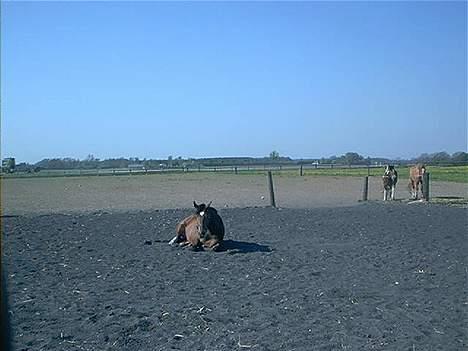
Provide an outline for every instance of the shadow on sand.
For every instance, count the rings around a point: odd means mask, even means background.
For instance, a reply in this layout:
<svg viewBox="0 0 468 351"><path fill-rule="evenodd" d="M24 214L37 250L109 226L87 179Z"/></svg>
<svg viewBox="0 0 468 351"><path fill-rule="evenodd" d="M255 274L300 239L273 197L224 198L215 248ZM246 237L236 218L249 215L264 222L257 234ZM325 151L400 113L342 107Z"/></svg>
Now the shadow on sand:
<svg viewBox="0 0 468 351"><path fill-rule="evenodd" d="M271 252L272 250L267 246L254 243L240 241L230 240L224 240L219 251L221 252L226 251L230 254L244 253L263 252Z"/></svg>

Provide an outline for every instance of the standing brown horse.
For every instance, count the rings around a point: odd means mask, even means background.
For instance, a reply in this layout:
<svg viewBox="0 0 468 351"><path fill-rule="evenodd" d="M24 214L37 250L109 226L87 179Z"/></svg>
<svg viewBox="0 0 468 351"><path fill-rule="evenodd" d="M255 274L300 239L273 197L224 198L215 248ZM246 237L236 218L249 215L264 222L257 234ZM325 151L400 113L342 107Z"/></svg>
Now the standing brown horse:
<svg viewBox="0 0 468 351"><path fill-rule="evenodd" d="M421 164L417 164L417 165L411 167L409 171L409 182L408 187L410 192L413 199L417 199L418 197L418 193L421 192L422 199L423 197L424 199L423 184L423 178L426 171L426 169L425 165Z"/></svg>
<svg viewBox="0 0 468 351"><path fill-rule="evenodd" d="M189 216L177 224L176 229L176 236L169 242L170 244L179 243L179 245L184 246L189 245L194 248L198 248L201 246L214 250L219 249L221 243L224 238L225 229L221 218L218 214L216 209L211 206L211 201L208 205L202 204L198 205L195 201L193 203L196 210L196 213Z"/></svg>

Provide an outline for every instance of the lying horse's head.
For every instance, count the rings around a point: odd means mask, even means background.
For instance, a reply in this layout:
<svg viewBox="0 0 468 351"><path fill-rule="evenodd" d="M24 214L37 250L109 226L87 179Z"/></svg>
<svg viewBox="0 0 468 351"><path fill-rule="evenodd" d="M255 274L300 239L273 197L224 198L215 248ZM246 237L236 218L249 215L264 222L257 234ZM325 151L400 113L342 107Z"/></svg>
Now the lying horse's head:
<svg viewBox="0 0 468 351"><path fill-rule="evenodd" d="M199 230L200 240L203 245L208 247L212 247L222 241L224 237L225 230L223 222L216 209L211 206L211 200L208 205L202 204L198 205L194 200L194 206L197 214L199 218Z"/></svg>
<svg viewBox="0 0 468 351"><path fill-rule="evenodd" d="M198 227L200 237L204 237L206 233L209 229L208 228L212 212L217 213L217 211L213 208L211 206L212 201L210 201L207 206L203 203L199 205L194 201L193 202L199 222L199 229Z"/></svg>
<svg viewBox="0 0 468 351"><path fill-rule="evenodd" d="M208 205L206 205L203 203L199 205L195 202L197 201L193 201L194 208L196 209L196 213L199 214L203 212L208 208L210 208L212 201L209 202Z"/></svg>

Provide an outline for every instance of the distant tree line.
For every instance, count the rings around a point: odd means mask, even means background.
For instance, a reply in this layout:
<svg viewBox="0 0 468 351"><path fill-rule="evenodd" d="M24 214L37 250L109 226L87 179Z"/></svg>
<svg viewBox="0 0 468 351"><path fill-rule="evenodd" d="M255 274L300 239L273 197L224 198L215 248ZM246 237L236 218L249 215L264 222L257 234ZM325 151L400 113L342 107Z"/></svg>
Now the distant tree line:
<svg viewBox="0 0 468 351"><path fill-rule="evenodd" d="M313 159L292 159L289 157L282 156L276 151L272 151L269 156L263 157L235 157L191 158L185 159L181 157L176 157L170 156L166 159L139 159L138 157L105 159L101 160L91 155L82 160L71 158L50 158L44 159L34 164L24 163L16 164L16 171L38 172L42 169L56 170L79 169L97 169L128 168L133 165L140 165L147 169L170 168L187 168L208 167L269 165L276 164L280 165L317 164L358 165L393 164L405 165L420 162L427 164L438 165L447 165L468 164L468 153L464 152L456 152L451 155L445 152L441 152L430 154L425 153L414 159L402 160L403 159L393 160L385 158L365 157L355 152L349 152L340 156L331 156L327 158Z"/></svg>
<svg viewBox="0 0 468 351"><path fill-rule="evenodd" d="M321 158L318 163L325 164L334 164L357 165L389 164L398 164L402 165L418 163L419 162L432 165L449 165L466 164L468 161L468 153L464 152L456 152L451 155L446 152L441 152L429 154L426 153L422 154L418 157L411 159L398 159L394 160L386 158L377 158L365 157L354 152L349 152L341 156L332 156L328 158Z"/></svg>
<svg viewBox="0 0 468 351"><path fill-rule="evenodd" d="M425 153L420 155L415 161L424 163L433 164L448 164L452 163L455 164L459 164L468 162L468 153L464 152L456 152L451 155L446 152L439 152L437 153L429 154Z"/></svg>

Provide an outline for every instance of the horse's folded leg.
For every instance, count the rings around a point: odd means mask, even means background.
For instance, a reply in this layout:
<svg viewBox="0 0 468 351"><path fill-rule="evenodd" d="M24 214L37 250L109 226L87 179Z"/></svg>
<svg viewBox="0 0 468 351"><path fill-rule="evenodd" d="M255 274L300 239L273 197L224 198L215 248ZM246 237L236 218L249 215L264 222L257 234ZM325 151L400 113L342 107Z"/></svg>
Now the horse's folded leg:
<svg viewBox="0 0 468 351"><path fill-rule="evenodd" d="M211 251L212 250L216 252L221 250L222 248L220 243L219 242L217 243L211 247Z"/></svg>
<svg viewBox="0 0 468 351"><path fill-rule="evenodd" d="M212 239L207 241L203 244L203 248L204 247L213 251L217 251L221 249L221 243L218 241L220 240Z"/></svg>
<svg viewBox="0 0 468 351"><path fill-rule="evenodd" d="M202 251L203 249L204 248L200 245L190 245L189 248L189 250L194 251Z"/></svg>

